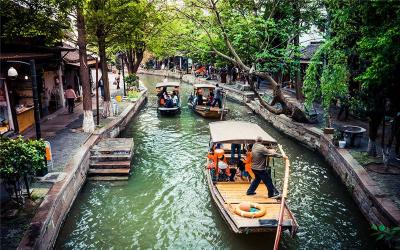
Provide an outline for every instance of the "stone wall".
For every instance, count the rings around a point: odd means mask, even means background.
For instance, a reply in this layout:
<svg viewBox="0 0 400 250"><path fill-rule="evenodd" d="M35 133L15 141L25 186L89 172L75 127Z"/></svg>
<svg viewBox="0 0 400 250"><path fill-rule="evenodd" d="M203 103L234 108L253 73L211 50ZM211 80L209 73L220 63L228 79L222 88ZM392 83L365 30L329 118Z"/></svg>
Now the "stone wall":
<svg viewBox="0 0 400 250"><path fill-rule="evenodd" d="M251 109L273 125L275 128L322 154L322 155L345 185L363 214L370 224L383 224L389 226L400 225L400 211L393 203L381 190L369 176L365 169L354 159L346 149L340 149L334 146L330 136L324 134L321 130L310 125L293 122L291 119L284 115L275 115L267 111L256 102L246 104Z"/></svg>
<svg viewBox="0 0 400 250"><path fill-rule="evenodd" d="M81 188L85 182L89 166L90 150L93 145L102 138L118 137L119 131L124 129L127 124L145 102L147 98L147 91L143 91L138 100L134 103L129 104L127 108L114 120L99 130L95 131L80 148L78 152L68 163L64 170L66 175L64 179L54 184L45 197L30 225L30 227L26 232L19 245L18 249L52 249L56 241L60 229Z"/></svg>
<svg viewBox="0 0 400 250"><path fill-rule="evenodd" d="M294 122L288 117L284 115L275 115L269 112L265 109L256 101L250 101L244 96L242 92L224 85L224 88L227 93L228 98L245 104L254 112L258 114L265 120L270 123L278 130L302 143L308 147L322 154L325 159L339 177L350 193L363 214L370 224L383 224L387 226L396 226L400 225L400 211L386 195L381 190L369 176L365 169L354 159L346 149L340 149L334 146L330 137L326 135L319 129L311 125ZM147 71L142 73L147 74L165 76L181 79L187 83L211 82L199 78L195 78L191 75L182 75L170 72L166 74L164 71Z"/></svg>

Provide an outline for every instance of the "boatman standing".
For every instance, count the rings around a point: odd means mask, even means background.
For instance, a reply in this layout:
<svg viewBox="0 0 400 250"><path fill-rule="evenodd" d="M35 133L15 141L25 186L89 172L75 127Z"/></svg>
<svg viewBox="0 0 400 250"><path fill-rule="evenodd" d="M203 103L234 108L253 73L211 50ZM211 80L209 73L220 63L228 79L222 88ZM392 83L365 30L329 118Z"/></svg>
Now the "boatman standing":
<svg viewBox="0 0 400 250"><path fill-rule="evenodd" d="M255 143L252 148L252 163L251 168L255 176L254 180L251 182L250 186L247 191L246 195L252 195L256 194L256 190L262 179L268 190L268 198L280 198L280 195L273 185L271 177L267 170L266 161L267 157L270 156L276 155L276 151L266 148L262 143L262 137L257 137Z"/></svg>

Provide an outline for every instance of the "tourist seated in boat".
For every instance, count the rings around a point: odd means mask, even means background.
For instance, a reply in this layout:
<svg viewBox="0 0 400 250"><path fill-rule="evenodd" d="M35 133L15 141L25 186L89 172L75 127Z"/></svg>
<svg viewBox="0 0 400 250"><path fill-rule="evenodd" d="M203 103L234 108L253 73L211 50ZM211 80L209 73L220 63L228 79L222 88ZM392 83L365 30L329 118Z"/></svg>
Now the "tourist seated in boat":
<svg viewBox="0 0 400 250"><path fill-rule="evenodd" d="M235 162L239 162L241 159L241 144L236 144L232 143L231 146L231 153L230 164L234 164ZM235 161L235 153L236 151L238 155L237 157L237 161Z"/></svg>
<svg viewBox="0 0 400 250"><path fill-rule="evenodd" d="M253 179L255 178L254 174L251 169L252 155L251 149L253 145L251 144L250 144L246 146L246 156L243 160L239 161L244 165L243 171L240 166L239 168L241 171L241 177L250 179L249 178Z"/></svg>
<svg viewBox="0 0 400 250"><path fill-rule="evenodd" d="M257 137L255 143L252 148L252 158L251 167L253 174L254 172L255 177L251 183L246 193L248 195L252 195L256 194L256 190L261 181L266 185L268 192L268 198L279 198L279 193L274 186L272 180L271 176L267 169L266 161L268 156L277 156L275 150L269 149L262 144L262 140L263 141L261 137Z"/></svg>
<svg viewBox="0 0 400 250"><path fill-rule="evenodd" d="M211 106L214 107L216 103L218 103L218 107L221 108L222 108L222 88L219 87L219 84L216 84L216 88L214 90L214 98L212 103Z"/></svg>
<svg viewBox="0 0 400 250"><path fill-rule="evenodd" d="M178 97L179 99L179 96L180 92L179 87L175 86L177 87L174 87L174 90L173 90L176 94Z"/></svg>
<svg viewBox="0 0 400 250"><path fill-rule="evenodd" d="M219 155L218 158L217 170L218 176L218 181L226 181L230 180L233 181L234 174L232 177L231 173L230 168L227 163L227 161L224 155Z"/></svg>
<svg viewBox="0 0 400 250"><path fill-rule="evenodd" d="M172 100L173 106L178 106L178 103L179 99L175 90L172 92Z"/></svg>
<svg viewBox="0 0 400 250"><path fill-rule="evenodd" d="M164 106L165 104L165 96L167 93L167 89L168 88L164 87L163 88L159 93L158 91L157 96L159 100L159 104L160 106Z"/></svg>
<svg viewBox="0 0 400 250"><path fill-rule="evenodd" d="M170 95L166 94L165 96L164 94L165 102L165 107L170 108L174 107L173 106L173 101Z"/></svg>
<svg viewBox="0 0 400 250"><path fill-rule="evenodd" d="M196 96L197 94L197 105L204 105L203 95L203 91L200 87L197 91Z"/></svg>
<svg viewBox="0 0 400 250"><path fill-rule="evenodd" d="M214 99L214 94L212 90L209 92L209 97L207 99L207 103L206 104L207 106L211 106L212 103Z"/></svg>

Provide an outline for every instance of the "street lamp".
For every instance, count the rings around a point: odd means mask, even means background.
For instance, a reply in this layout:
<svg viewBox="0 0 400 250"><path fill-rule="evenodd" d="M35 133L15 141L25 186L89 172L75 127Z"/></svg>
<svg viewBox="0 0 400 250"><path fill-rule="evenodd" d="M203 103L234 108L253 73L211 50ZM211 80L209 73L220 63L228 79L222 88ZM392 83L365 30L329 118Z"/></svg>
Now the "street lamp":
<svg viewBox="0 0 400 250"><path fill-rule="evenodd" d="M35 64L35 59L30 59L29 63L21 61L5 61L8 63L17 63L26 65L30 66L31 75L32 81L32 90L33 94L34 110L35 128L36 132L36 138L39 139L41 138L40 119L39 101L38 94L37 82ZM14 67L10 67L7 73L9 78L13 80L17 79L18 75L17 71Z"/></svg>

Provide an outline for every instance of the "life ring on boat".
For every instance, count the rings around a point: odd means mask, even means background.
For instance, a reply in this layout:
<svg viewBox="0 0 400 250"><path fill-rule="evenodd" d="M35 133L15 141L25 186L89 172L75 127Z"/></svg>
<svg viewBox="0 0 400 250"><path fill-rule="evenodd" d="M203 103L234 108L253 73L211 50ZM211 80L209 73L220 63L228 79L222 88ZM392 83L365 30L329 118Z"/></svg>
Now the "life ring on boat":
<svg viewBox="0 0 400 250"><path fill-rule="evenodd" d="M256 218L264 216L266 213L266 208L257 203L248 202L244 202L242 203L241 203L237 206L236 207L234 211L237 215L248 218ZM250 210L251 208L255 208L259 210L258 211L252 212Z"/></svg>

